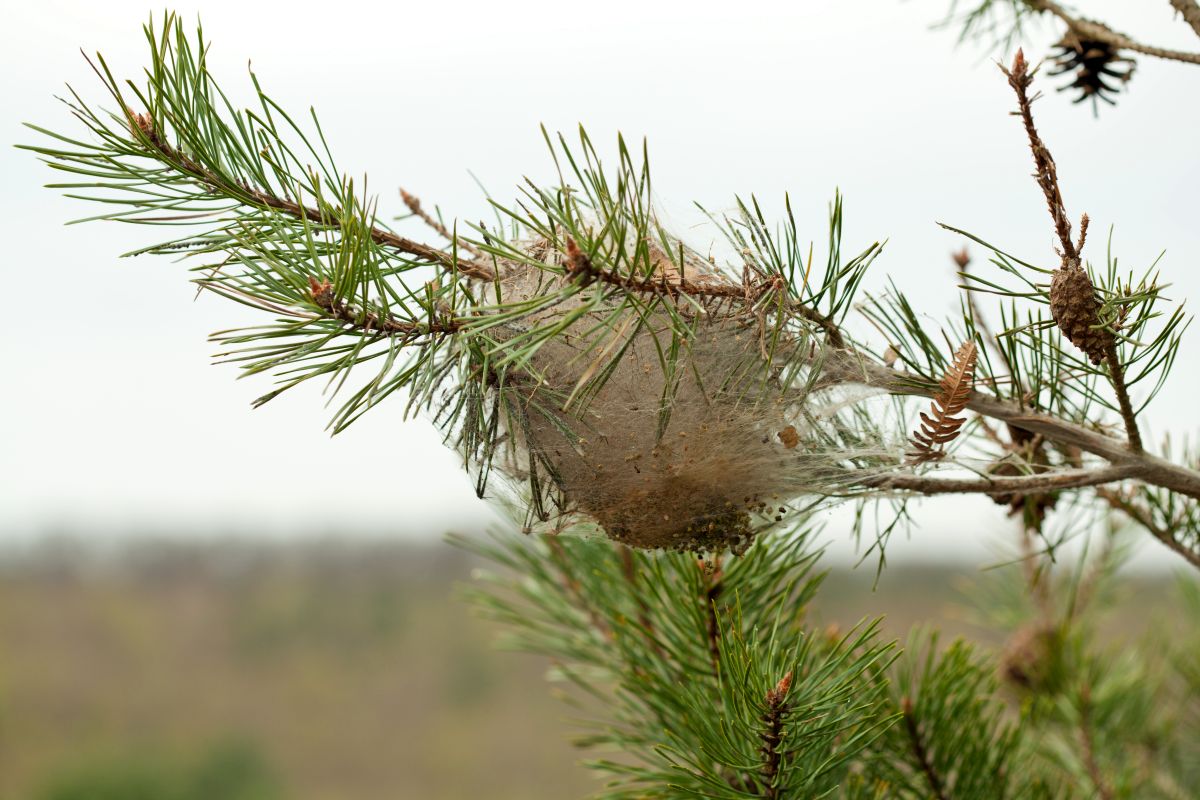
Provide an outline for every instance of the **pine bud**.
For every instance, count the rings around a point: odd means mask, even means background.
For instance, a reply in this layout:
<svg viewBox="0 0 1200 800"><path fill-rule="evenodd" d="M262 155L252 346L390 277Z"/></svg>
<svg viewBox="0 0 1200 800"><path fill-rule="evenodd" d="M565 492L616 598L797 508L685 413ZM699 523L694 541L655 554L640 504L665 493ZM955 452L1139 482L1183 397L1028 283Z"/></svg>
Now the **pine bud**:
<svg viewBox="0 0 1200 800"><path fill-rule="evenodd" d="M1066 338L1087 355L1093 364L1101 364L1114 341L1111 332L1100 326L1099 311L1100 305L1090 278L1077 259L1065 260L1063 264L1053 275L1050 292L1051 315Z"/></svg>

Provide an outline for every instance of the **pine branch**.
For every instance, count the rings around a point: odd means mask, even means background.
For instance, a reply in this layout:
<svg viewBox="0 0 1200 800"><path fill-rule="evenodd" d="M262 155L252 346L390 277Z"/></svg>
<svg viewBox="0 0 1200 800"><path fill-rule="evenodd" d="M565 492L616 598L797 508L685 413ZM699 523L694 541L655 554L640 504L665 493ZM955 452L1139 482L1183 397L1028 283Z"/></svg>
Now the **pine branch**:
<svg viewBox="0 0 1200 800"><path fill-rule="evenodd" d="M940 393L933 398L929 414L920 413L921 425L910 441L916 450L910 456L915 463L942 458L945 454L945 445L957 437L966 418L953 416L964 411L973 388L973 376L977 353L975 341L966 341L956 352L940 383Z"/></svg>
<svg viewBox="0 0 1200 800"><path fill-rule="evenodd" d="M698 565L701 575L701 586L704 591L703 598L705 613L705 621L708 646L714 669L719 671L721 628L717 603L723 591L723 575L721 571L721 559L717 555L709 564L699 560Z"/></svg>
<svg viewBox="0 0 1200 800"><path fill-rule="evenodd" d="M420 199L401 188L399 191L403 202L413 215L419 218L428 226L448 241L456 244L479 258L488 257L476 245L464 239L458 237L456 233L450 231L443 224L428 213L423 207ZM491 270L477 263L472 265L470 277L476 277L483 280L492 280L493 278L484 276L491 274Z"/></svg>
<svg viewBox="0 0 1200 800"><path fill-rule="evenodd" d="M1127 50L1163 59L1195 64L1200 64L1200 53L1181 51L1143 44L1125 35L1115 31L1104 23L1075 16L1054 0L1023 0L1033 10L1049 12L1064 22L1070 31L1083 38L1106 43L1117 49ZM1173 7L1177 2L1184 5L1184 0L1171 0Z"/></svg>
<svg viewBox="0 0 1200 800"><path fill-rule="evenodd" d="M990 477L974 479L941 478L900 474L865 480L865 484L883 490L896 490L926 495L961 494L1012 495L1025 496L1066 489L1102 485L1138 477L1137 465L1129 464L1083 469L1060 469L1041 474L1012 477Z"/></svg>
<svg viewBox="0 0 1200 800"><path fill-rule="evenodd" d="M944 789L944 784L934 767L928 755L925 744L913 714L912 702L910 698L904 697L901 705L904 728L912 748L913 755L926 779L929 790L936 800L950 800Z"/></svg>
<svg viewBox="0 0 1200 800"><path fill-rule="evenodd" d="M1081 689L1079 701L1079 733L1084 764L1093 788L1100 800L1115 800L1115 795L1101 771L1095 755L1095 745L1092 726L1091 707L1091 689L1085 684Z"/></svg>
<svg viewBox="0 0 1200 800"><path fill-rule="evenodd" d="M1125 380L1124 369L1117 350L1115 335L1102 324L1097 313L1099 306L1090 280L1080 265L1080 252L1086 239L1087 215L1083 216L1078 246L1071 240L1071 226L1066 213L1054 160L1037 131L1032 114L1032 101L1027 92L1033 79L1023 54L1019 48L1009 70L1001 67L1017 97L1019 111L1028 137L1036 168L1035 178L1045 197L1061 246L1062 266L1055 272L1050 294L1050 304L1056 322L1067 337L1097 363L1105 361L1120 408L1131 450L1138 451L1142 449L1141 437Z"/></svg>
<svg viewBox="0 0 1200 800"><path fill-rule="evenodd" d="M165 164L188 176L213 193L237 198L249 205L280 212L297 219L304 219L324 227L340 227L339 217L288 199L281 198L243 182L234 183L198 163L170 144L161 135L157 123L149 113L137 113L127 109L132 129L159 154ZM402 253L416 256L479 280L492 280L494 276L489 268L484 265L454 257L440 250L373 226L369 231L373 241Z"/></svg>
<svg viewBox="0 0 1200 800"><path fill-rule="evenodd" d="M781 800L777 780L783 755L780 749L783 738L784 721L789 709L787 697L792 681L792 672L788 671L765 696L766 708L761 718L763 725L761 754L763 759L761 772L765 786L763 797L767 800Z"/></svg>
<svg viewBox="0 0 1200 800"><path fill-rule="evenodd" d="M975 391L970 396L964 408L1046 437L1048 441L1065 446L1072 446L1105 459L1115 465L1128 466L1136 479L1200 499L1200 472L1143 451L1133 453L1124 441L1070 421L1031 411L1012 401L1001 400ZM826 362L825 379L861 383L899 395L912 395L930 398L936 397L940 390L927 383L914 381L912 377L880 364L846 358Z"/></svg>
<svg viewBox="0 0 1200 800"><path fill-rule="evenodd" d="M356 309L337 296L330 281L319 282L309 275L310 290L313 303L325 311L330 317L361 331L366 335L376 335L384 337L397 337L402 347L423 336L438 334L454 334L461 330L461 325L453 320L436 321L422 324L396 318L392 316L381 317L373 312Z"/></svg>

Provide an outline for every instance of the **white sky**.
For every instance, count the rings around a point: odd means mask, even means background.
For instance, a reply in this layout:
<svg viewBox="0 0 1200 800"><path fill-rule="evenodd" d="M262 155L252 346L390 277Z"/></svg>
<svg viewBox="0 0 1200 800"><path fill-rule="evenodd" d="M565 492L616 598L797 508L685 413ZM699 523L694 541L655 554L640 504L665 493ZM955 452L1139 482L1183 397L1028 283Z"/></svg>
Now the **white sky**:
<svg viewBox="0 0 1200 800"><path fill-rule="evenodd" d="M212 49L210 63L226 89L243 98L248 58L273 98L298 113L315 104L339 163L354 174L367 172L384 208L399 213L398 185L462 217L479 219L487 209L469 169L500 199L509 199L524 174L548 180L550 171L538 124L572 133L579 122L611 154L616 132L649 139L659 201L668 219L702 247L709 238L690 202L727 209L735 193L755 193L777 213L788 190L802 229L821 246L827 203L838 186L847 196L846 248L855 251L875 239L890 239L869 287L890 275L937 316L956 303L947 253L962 244L934 224L938 219L976 232L1026 258L1053 265L1051 231L1006 85L983 49L929 28L946 10L947 0L844 2L667 2L273 3L243 1L176 4L186 20L201 11ZM265 378L234 381L234 368L209 366L208 332L254 320L243 308L195 295L181 268L164 259L116 257L163 231L99 223L64 228L62 222L98 210L39 187L55 177L26 152L2 147L0 193L6 333L0 340L5 376L0 401L0 539L24 538L50 529L252 531L272 536L358 528L400 536L430 537L489 518L455 459L423 421L401 424L398 409L379 408L333 440L322 430L328 414L317 391L295 391L254 412L248 403L268 388ZM1115 250L1130 266L1143 266L1165 248L1162 269L1181 297L1200 296L1197 132L1200 121L1200 69L1142 58L1128 94L1099 118L1057 96L1038 104L1038 122L1057 159L1069 211L1093 217L1092 257L1100 257L1107 226L1116 224ZM44 0L9 10L0 39L0 130L8 142L35 141L21 120L70 131L72 122L52 98L67 80L91 100L103 92L78 52L101 50L118 75L135 76L145 62L140 27L149 10L139 2ZM892 558L982 557L1010 528L987 500L951 499L925 503L912 541L893 543ZM1200 49L1165 0L1134 3L1081 1L1084 12L1160 45ZM1177 372L1155 407L1154 434L1195 428L1197 330L1192 331ZM829 535L839 539L845 517L834 514ZM1028 51L1044 54L1044 36Z"/></svg>

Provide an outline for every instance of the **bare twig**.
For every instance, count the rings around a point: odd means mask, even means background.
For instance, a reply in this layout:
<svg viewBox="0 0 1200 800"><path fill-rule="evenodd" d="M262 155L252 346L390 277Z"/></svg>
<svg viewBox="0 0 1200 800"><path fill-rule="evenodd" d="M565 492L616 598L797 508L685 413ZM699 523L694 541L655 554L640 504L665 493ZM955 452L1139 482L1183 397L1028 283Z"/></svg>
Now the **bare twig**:
<svg viewBox="0 0 1200 800"><path fill-rule="evenodd" d="M1032 100L1027 91L1033 79L1022 50L1018 49L1010 69L1000 66L1018 98L1018 110L1028 137L1035 164L1034 176L1045 197L1061 247L1061 251L1064 261L1078 260L1078 252L1071 236L1071 224L1067 215L1058 181L1055 162L1050 152L1041 139L1032 116Z"/></svg>
<svg viewBox="0 0 1200 800"><path fill-rule="evenodd" d="M1106 43L1116 48L1140 53L1154 57L1186 63L1200 64L1200 53L1181 51L1143 44L1124 34L1115 31L1103 23L1075 16L1053 0L1024 0L1033 10L1049 12L1064 22L1072 32L1083 38ZM1173 6L1179 9L1179 5L1188 5L1182 0L1171 0ZM1192 23L1185 12L1185 19Z"/></svg>
<svg viewBox="0 0 1200 800"><path fill-rule="evenodd" d="M1097 489L1097 494L1113 508L1119 510L1146 530L1156 539L1196 567L1200 569L1200 553L1185 546L1176 539L1172 530L1158 525L1150 512L1119 492L1107 488Z"/></svg>
<svg viewBox="0 0 1200 800"><path fill-rule="evenodd" d="M1123 464L1090 469L1066 469L1025 476L958 479L901 474L891 475L864 481L865 485L887 490L896 490L928 495L952 494L1027 495L1072 488L1100 485L1137 477L1138 469L1135 464Z"/></svg>
<svg viewBox="0 0 1200 800"><path fill-rule="evenodd" d="M419 198L400 188L400 194L402 200L411 213L417 217L447 240L466 250L479 258L486 258L485 254L474 245L448 230L441 222L425 211Z"/></svg>
<svg viewBox="0 0 1200 800"><path fill-rule="evenodd" d="M914 756L928 784L931 796L937 800L948 800L943 781L935 769L930 759L913 712L911 698L904 697L902 701L902 712L905 730L912 748Z"/></svg>

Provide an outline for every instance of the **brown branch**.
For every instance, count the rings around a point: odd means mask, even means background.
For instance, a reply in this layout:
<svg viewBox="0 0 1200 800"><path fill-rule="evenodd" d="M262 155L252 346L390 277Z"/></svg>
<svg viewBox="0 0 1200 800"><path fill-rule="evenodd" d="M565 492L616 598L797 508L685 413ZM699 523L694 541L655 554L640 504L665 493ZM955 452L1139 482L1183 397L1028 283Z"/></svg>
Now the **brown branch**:
<svg viewBox="0 0 1200 800"><path fill-rule="evenodd" d="M1200 64L1200 53L1181 51L1143 44L1124 34L1115 31L1104 23L1075 16L1053 0L1024 0L1032 9L1051 13L1065 23L1070 31L1083 38L1108 44L1116 48L1140 53L1154 57L1186 63ZM1179 6L1188 4L1182 0L1171 0L1173 6L1182 11ZM1185 11L1186 20L1193 24Z"/></svg>
<svg viewBox="0 0 1200 800"><path fill-rule="evenodd" d="M1064 260L1077 261L1078 254L1071 236L1071 224L1067 216L1058 181L1055 162L1050 152L1041 139L1034 122L1031 109L1032 101L1027 92L1034 76L1028 72L1028 66L1022 50L1018 49L1011 68L1000 67L1018 98L1018 111L1026 130L1035 164L1034 176L1045 197L1061 247Z"/></svg>
<svg viewBox="0 0 1200 800"><path fill-rule="evenodd" d="M778 682L775 687L768 691L765 698L766 708L760 719L765 727L761 735L763 744L760 750L763 757L761 772L765 785L763 797L769 800L777 800L782 797L779 788L775 784L783 754L780 750L783 734L783 725L789 707L786 701L792 680L792 672L788 671Z"/></svg>
<svg viewBox="0 0 1200 800"><path fill-rule="evenodd" d="M1087 469L1067 469L1032 475L1012 477L994 477L963 479L943 478L901 474L889 475L863 481L864 485L885 490L896 490L928 495L955 494L1022 495L1038 494L1051 491L1100 485L1138 477L1138 467L1132 463Z"/></svg>
<svg viewBox="0 0 1200 800"><path fill-rule="evenodd" d="M277 211L298 219L305 219L323 227L340 228L341 222L322 211L291 200L278 197L265 191L241 182L232 181L203 166L163 139L153 118L149 115L127 111L131 122L131 129L149 144L169 166L190 176L213 192L234 196L249 204ZM470 278L492 280L494 275L488 266L467 260L459 259L443 251L373 226L370 231L371 239L380 245L439 264L447 269L458 271Z"/></svg>
<svg viewBox="0 0 1200 800"><path fill-rule="evenodd" d="M1107 435L1092 428L1044 414L1029 411L1015 402L973 392L966 405L967 409L1042 436L1048 441L1061 446L1074 447L1105 459L1115 465L1131 465L1138 480L1200 499L1200 472L1143 451L1132 451L1124 440ZM890 394L933 397L937 388L925 382L919 382L901 372L869 360L854 351L845 351L827 359L824 366L824 381L831 383L855 383L880 389Z"/></svg>
<svg viewBox="0 0 1200 800"><path fill-rule="evenodd" d="M911 699L905 696L902 701L902 713L906 732L915 757L920 768L926 779L933 797L937 800L948 800L943 783L932 763L915 719Z"/></svg>
<svg viewBox="0 0 1200 800"><path fill-rule="evenodd" d="M1200 36L1200 4L1193 0L1169 0L1171 5L1182 17L1185 22Z"/></svg>

